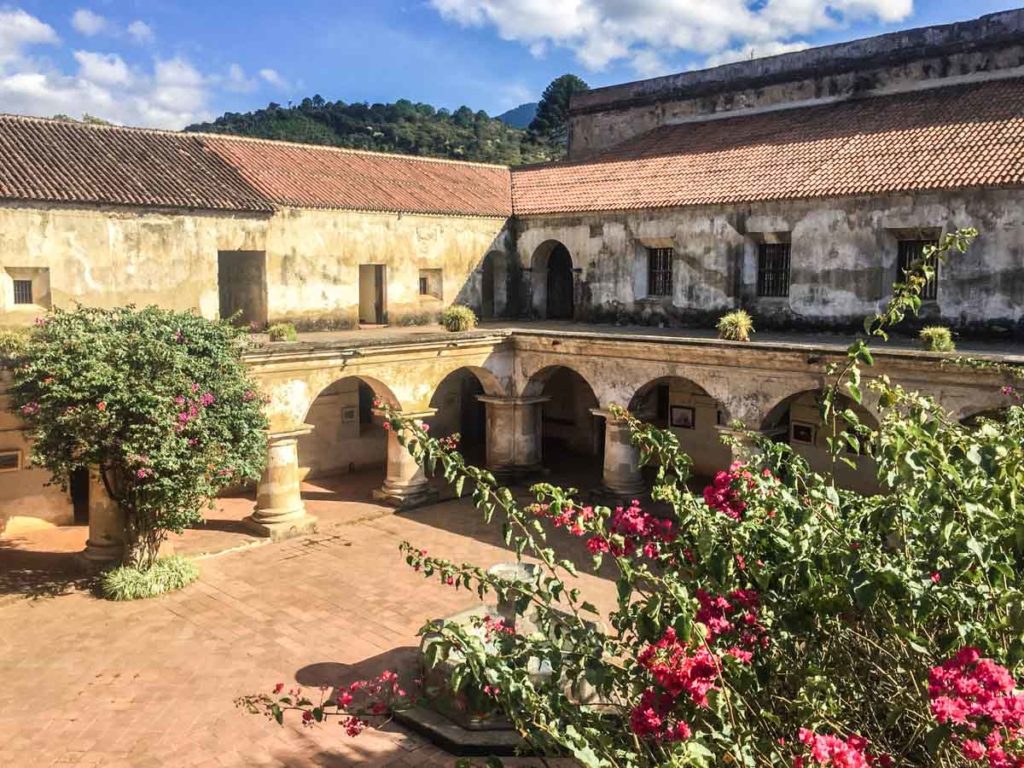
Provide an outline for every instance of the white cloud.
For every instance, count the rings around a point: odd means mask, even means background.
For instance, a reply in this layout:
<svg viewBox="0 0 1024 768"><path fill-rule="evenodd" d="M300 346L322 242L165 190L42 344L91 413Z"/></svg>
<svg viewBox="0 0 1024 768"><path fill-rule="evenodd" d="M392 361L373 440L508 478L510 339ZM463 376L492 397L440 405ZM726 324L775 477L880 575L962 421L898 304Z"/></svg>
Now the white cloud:
<svg viewBox="0 0 1024 768"><path fill-rule="evenodd" d="M73 55L79 65L79 76L82 80L101 85L111 85L122 86L129 85L132 79L128 66L121 57L116 54L107 54L85 51L75 51Z"/></svg>
<svg viewBox="0 0 1024 768"><path fill-rule="evenodd" d="M73 28L81 34L87 36L94 36L106 30L107 26L107 20L102 16L87 9L81 8L76 10L72 16L71 21Z"/></svg>
<svg viewBox="0 0 1024 768"><path fill-rule="evenodd" d="M126 31L130 38L138 44L145 44L153 41L155 36L154 32L151 26L140 20L134 20L127 26Z"/></svg>
<svg viewBox="0 0 1024 768"><path fill-rule="evenodd" d="M290 86L289 82L275 70L271 68L264 68L259 70L259 76L270 85L281 90L288 90Z"/></svg>
<svg viewBox="0 0 1024 768"><path fill-rule="evenodd" d="M255 78L248 77L243 68L238 63L232 63L228 68L227 73L222 79L223 86L226 90L236 93L248 93L257 89L259 84Z"/></svg>
<svg viewBox="0 0 1024 768"><path fill-rule="evenodd" d="M432 6L446 19L464 26L493 27L503 39L519 42L539 57L552 45L571 50L582 65L591 70L598 70L615 61L628 60L640 74L663 71L666 57L683 51L716 60L746 51L781 51L783 46L802 45L797 38L864 19L890 23L905 19L913 12L913 0L769 0L753 6L748 0L430 0Z"/></svg>
<svg viewBox="0 0 1024 768"><path fill-rule="evenodd" d="M34 45L59 43L59 39L53 28L25 12L21 10L6 10L0 7L0 66L20 58L27 47Z"/></svg>

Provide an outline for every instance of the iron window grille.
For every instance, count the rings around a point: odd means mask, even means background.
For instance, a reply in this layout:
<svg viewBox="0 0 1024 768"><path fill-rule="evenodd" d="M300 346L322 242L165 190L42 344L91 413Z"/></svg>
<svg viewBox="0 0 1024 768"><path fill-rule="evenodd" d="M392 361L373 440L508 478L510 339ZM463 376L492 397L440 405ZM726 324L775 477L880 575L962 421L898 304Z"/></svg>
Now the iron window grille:
<svg viewBox="0 0 1024 768"><path fill-rule="evenodd" d="M32 280L16 279L13 282L14 304L33 304Z"/></svg>
<svg viewBox="0 0 1024 768"><path fill-rule="evenodd" d="M653 248L648 251L648 296L664 297L672 295L672 265L674 253L673 248Z"/></svg>
<svg viewBox="0 0 1024 768"><path fill-rule="evenodd" d="M898 281L904 281L908 272L914 263L925 258L924 253L926 248L937 246L937 240L900 240L898 244ZM927 301L937 300L938 274L939 265L933 252L928 258L926 263L930 265L935 271L934 276L925 285L921 292L921 299Z"/></svg>
<svg viewBox="0 0 1024 768"><path fill-rule="evenodd" d="M757 287L757 297L788 297L790 285L790 258L791 248L789 243L760 243L759 248Z"/></svg>

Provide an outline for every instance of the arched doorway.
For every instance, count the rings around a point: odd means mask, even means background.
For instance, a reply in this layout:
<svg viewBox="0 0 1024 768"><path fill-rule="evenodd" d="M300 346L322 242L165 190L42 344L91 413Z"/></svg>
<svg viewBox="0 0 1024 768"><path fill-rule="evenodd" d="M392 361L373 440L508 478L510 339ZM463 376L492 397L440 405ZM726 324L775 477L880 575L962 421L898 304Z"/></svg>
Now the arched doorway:
<svg viewBox="0 0 1024 768"><path fill-rule="evenodd" d="M469 463L480 466L484 463L486 451L486 405L477 398L485 393L484 387L477 375L469 368L461 368L447 375L439 384L430 401L430 406L437 412L427 420L433 437L444 437L457 433L461 436L459 450Z"/></svg>
<svg viewBox="0 0 1024 768"><path fill-rule="evenodd" d="M572 319L574 315L574 272L572 256L564 244L554 240L543 243L535 252L531 261L532 277L532 303L535 314L548 319Z"/></svg>
<svg viewBox="0 0 1024 768"><path fill-rule="evenodd" d="M853 461L853 467L842 461L833 462L827 441L834 433L839 434L845 429L845 422L838 417L832 425L825 424L821 415L821 391L811 390L790 395L775 406L762 423L762 432L778 441L788 443L798 455L802 456L815 472L833 472L837 486L866 494L875 494L881 489L876 475L876 464L871 457L845 447L843 457ZM838 412L851 408L865 426L877 429L878 423L874 416L845 396L841 396L835 406Z"/></svg>
<svg viewBox="0 0 1024 768"><path fill-rule="evenodd" d="M599 406L599 402L590 384L577 371L565 366L552 366L534 373L524 391L526 395L548 398L541 406L541 431L543 444L542 455L546 467L563 474L600 473L601 463L594 459L603 456L604 436L604 420L591 412Z"/></svg>
<svg viewBox="0 0 1024 768"><path fill-rule="evenodd" d="M726 469L732 460L732 449L722 442L719 427L728 425L730 417L724 405L691 380L681 377L661 377L647 383L639 388L630 402L629 410L642 420L663 429L670 429L679 441L680 447L692 459L695 481L702 483L720 470Z"/></svg>
<svg viewBox="0 0 1024 768"><path fill-rule="evenodd" d="M383 419L375 413L373 402L378 398L392 405L398 405L397 399L385 385L369 377L349 376L333 382L316 397L306 414L305 422L314 426L313 431L299 438L298 451L300 479L304 482L304 491L321 498L336 498L369 499L373 490L381 485L387 462L387 433L383 428Z"/></svg>

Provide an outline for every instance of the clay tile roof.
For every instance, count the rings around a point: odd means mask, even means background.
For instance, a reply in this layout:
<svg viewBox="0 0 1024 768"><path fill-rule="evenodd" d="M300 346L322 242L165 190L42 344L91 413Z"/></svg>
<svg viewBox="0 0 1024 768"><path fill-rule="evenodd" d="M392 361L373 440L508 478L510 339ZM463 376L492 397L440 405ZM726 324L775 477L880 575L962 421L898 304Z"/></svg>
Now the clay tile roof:
<svg viewBox="0 0 1024 768"><path fill-rule="evenodd" d="M512 210L510 174L508 167L473 163L386 154L300 144L207 134L201 137L207 146L237 168L250 184L276 205L312 208L508 217Z"/></svg>
<svg viewBox="0 0 1024 768"><path fill-rule="evenodd" d="M919 190L1024 185L1024 78L847 101L840 103L660 127L582 162L522 167L512 170L514 208L517 215L668 207L879 194Z"/></svg>
<svg viewBox="0 0 1024 768"><path fill-rule="evenodd" d="M237 171L195 137L172 132L90 125L66 121L0 115L0 199L77 203L98 203L140 206L241 211L270 211L273 207L252 189Z"/></svg>

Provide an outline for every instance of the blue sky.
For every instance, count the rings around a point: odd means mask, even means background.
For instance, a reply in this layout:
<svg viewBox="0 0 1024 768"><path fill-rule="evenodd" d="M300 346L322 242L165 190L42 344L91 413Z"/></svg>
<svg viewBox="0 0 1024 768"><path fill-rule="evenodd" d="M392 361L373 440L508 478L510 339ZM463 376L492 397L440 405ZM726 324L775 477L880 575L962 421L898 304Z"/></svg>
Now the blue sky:
<svg viewBox="0 0 1024 768"><path fill-rule="evenodd" d="M89 113L120 122L174 128L228 111L245 111L275 101L283 104L317 93L334 101L392 101L401 97L455 109L462 104L494 114L536 98L553 76L575 71L594 87L760 55L764 55L928 24L945 23L1017 7L1021 3L990 0L355 0L247 0L243 3L212 0L0 0L0 111L40 115Z"/></svg>

